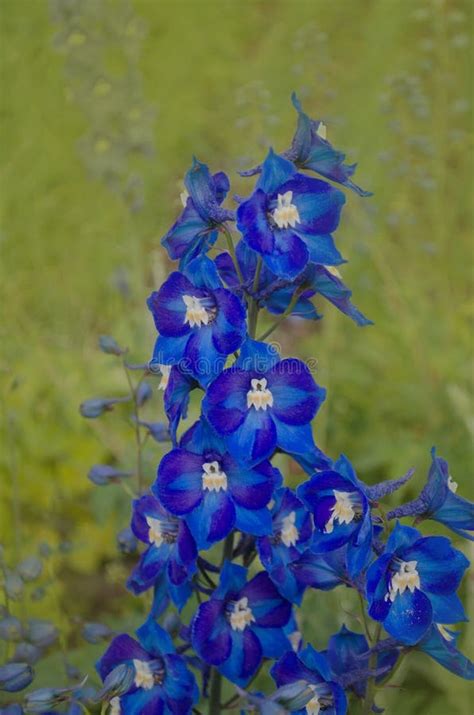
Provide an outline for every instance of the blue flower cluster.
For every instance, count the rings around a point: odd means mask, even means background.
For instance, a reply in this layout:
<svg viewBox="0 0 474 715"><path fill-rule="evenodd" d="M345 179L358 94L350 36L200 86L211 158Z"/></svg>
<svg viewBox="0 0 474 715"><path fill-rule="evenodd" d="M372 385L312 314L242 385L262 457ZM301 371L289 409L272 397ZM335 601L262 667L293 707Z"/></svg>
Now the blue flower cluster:
<svg viewBox="0 0 474 715"><path fill-rule="evenodd" d="M195 160L185 178L184 210L162 241L171 258L180 265L147 300L158 334L148 371L160 375L172 445L159 464L155 481L134 500L131 530L146 546L127 583L135 595L153 588L153 602L148 620L137 632L138 642L124 633L115 638L96 666L104 684L100 696L112 715L190 714L200 697L210 699L209 713L221 713L221 677L235 684L235 697L257 712L344 715L350 698L366 699L366 713L374 708L372 682L385 682L409 650L423 651L456 674L473 679L474 667L456 648L456 635L445 627L467 619L457 591L469 561L443 536L425 536L414 527L400 524L401 518L434 519L471 540L474 529L473 504L458 496L445 461L435 455L426 486L418 498L386 514L379 501L403 486L412 475L370 486L361 480L344 454L334 461L316 446L311 425L327 395L325 389L317 384L309 367L297 357L284 358L265 339L280 321L292 315L311 320L320 319L312 299L319 293L360 326L371 323L355 306L335 267L344 262L334 240L346 196L334 183L368 196L351 180L355 167L343 164L344 156L327 142L324 123L310 119L293 96L299 123L290 149L280 156L271 149L262 165L245 174L259 177L248 198L240 200L236 211L223 207L231 184L224 173L211 174L207 166ZM356 590L364 606L365 635L344 628L330 639L326 652L317 652L299 633L295 610L308 589L330 590L340 585ZM306 472L306 479L293 490L274 463L283 452ZM176 646L157 620L171 601L179 612L189 614L193 596L197 607L184 623L177 616L172 632L181 643ZM245 690L268 659L276 692L267 694ZM185 432L180 429L195 390L204 392L199 417ZM257 335L259 312L277 316L275 325ZM13 669L0 676L16 684L23 674ZM200 675L202 689L198 691L194 672ZM219 557L215 547L224 544Z"/></svg>

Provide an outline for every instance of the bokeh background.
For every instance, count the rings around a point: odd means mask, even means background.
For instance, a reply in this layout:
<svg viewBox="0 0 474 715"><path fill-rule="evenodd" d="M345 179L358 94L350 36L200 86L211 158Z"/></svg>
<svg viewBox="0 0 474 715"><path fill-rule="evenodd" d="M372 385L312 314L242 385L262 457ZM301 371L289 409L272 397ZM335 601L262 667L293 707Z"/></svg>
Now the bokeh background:
<svg viewBox="0 0 474 715"><path fill-rule="evenodd" d="M360 330L328 305L321 306L325 319L314 326L293 321L275 335L285 353L318 358L318 381L330 390L327 401L314 426L317 443L333 457L344 451L367 482L398 476L414 466L417 474L403 494L413 497L424 482L432 444L448 460L461 494L472 499L473 421L470 393L472 377L472 180L470 32L473 8L471 0L133 0L1 0L1 357L2 423L0 537L8 570L41 548L43 571L39 581L19 589L10 607L17 616L51 619L61 631L60 646L38 665L35 686L59 682L59 661L65 659L86 673L103 646L88 645L79 635L83 621L101 621L116 629L135 627L143 616L143 605L126 593L123 583L135 558L118 552L115 534L129 523L129 497L118 487L96 488L86 479L90 464L107 462L133 468L134 446L127 408L120 406L101 420L84 421L77 410L83 398L126 394L126 384L119 362L97 350L97 337L105 332L129 348L132 361L147 361L155 334L144 301L171 268L159 240L179 211L183 177L193 154L216 170L223 169L235 179L234 192L247 194L251 185L235 173L261 159L270 144L280 151L288 146L296 121L289 94L296 89L308 113L327 122L329 139L359 164L356 180L375 195L363 200L350 192L337 242L349 263L341 270L358 306L376 325ZM403 688L384 691L378 699L390 712L465 715L472 711L468 686L427 659L413 654L394 680ZM340 589L330 594L313 593L304 601L303 628L318 648L343 623L358 630L351 597ZM166 446L149 442L144 460L149 481ZM156 390L144 413L149 419L162 420L161 397ZM465 599L473 601L473 578L463 586ZM469 652L469 631L462 627L461 646ZM294 484L301 476L293 470L287 475Z"/></svg>

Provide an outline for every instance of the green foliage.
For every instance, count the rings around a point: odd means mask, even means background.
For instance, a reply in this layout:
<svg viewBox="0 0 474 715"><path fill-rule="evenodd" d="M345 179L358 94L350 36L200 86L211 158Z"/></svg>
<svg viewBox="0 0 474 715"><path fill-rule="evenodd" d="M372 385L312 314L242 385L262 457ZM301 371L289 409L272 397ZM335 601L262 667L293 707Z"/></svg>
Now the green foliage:
<svg viewBox="0 0 474 715"><path fill-rule="evenodd" d="M67 624L74 653L80 645L73 622L75 616L119 624L125 612L138 620L141 606L121 586L130 565L115 553L115 532L128 523L128 497L116 486L95 490L85 477L90 464L112 460L129 469L134 463L133 441L123 405L100 421L82 421L77 406L87 396L123 394L127 390L118 361L97 351L98 336L106 332L132 348L132 359L142 363L150 354L154 332L145 307L146 295L160 283L169 267L158 241L178 211L181 178L193 155L230 174L259 160L268 144L285 149L296 121L288 96L296 89L308 113L326 120L334 145L347 148L349 161L360 161L356 182L374 191L375 197L361 200L351 194L341 231L343 253L350 262L342 271L357 304L376 324L362 330L324 304L325 321L314 327L293 320L273 335L285 352L318 358L320 383L329 389L329 399L315 425L316 441L333 456L344 450L367 481L398 476L414 465L418 474L406 491L411 497L423 483L433 443L448 461L462 494L471 497L472 436L470 343L472 259L469 237L472 226L468 141L471 61L467 46L473 5L467 0L381 1L187 0L153 3L148 0L85 0L81 3L3 1L0 8L2 39L1 301L3 309L0 373L3 405L0 498L0 539L10 560L32 554L40 541L74 544L70 554L55 557L61 592L25 606L32 615L55 614L56 623ZM398 677L407 690L382 695L391 712L465 715L468 711L468 689L432 663L413 655ZM305 602L304 629L311 633L312 614L317 610L328 633L313 632L317 648L338 625L345 595L312 593ZM149 442L145 471L150 481L164 446ZM150 420L162 418L161 400L156 394L147 409ZM83 669L98 649L81 647L77 661ZM236 178L235 193L246 193L250 183Z"/></svg>

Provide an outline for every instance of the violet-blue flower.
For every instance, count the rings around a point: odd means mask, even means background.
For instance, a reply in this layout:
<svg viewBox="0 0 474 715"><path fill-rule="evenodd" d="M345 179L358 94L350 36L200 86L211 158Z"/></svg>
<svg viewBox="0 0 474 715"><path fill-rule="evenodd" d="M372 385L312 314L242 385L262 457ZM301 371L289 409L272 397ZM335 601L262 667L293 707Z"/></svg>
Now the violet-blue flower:
<svg viewBox="0 0 474 715"><path fill-rule="evenodd" d="M443 458L437 457L435 448L432 448L432 461L427 482L418 498L400 506L387 513L388 519L400 518L406 516L415 516L418 523L427 518L443 524L459 535L472 541L474 540L474 528L474 504L457 494L458 484L450 475L448 464Z"/></svg>
<svg viewBox="0 0 474 715"><path fill-rule="evenodd" d="M302 109L301 104L294 91L291 98L294 107L298 113L298 121L296 130L290 149L284 152L282 156L294 162L299 169L311 170L354 191L359 195L364 197L371 196L372 192L366 191L357 186L351 179L356 169L357 164L348 165L344 163L346 156L343 152L334 149L327 139L327 127L322 120L312 120ZM239 173L243 176L253 176L262 170L262 166L258 166L253 169Z"/></svg>
<svg viewBox="0 0 474 715"><path fill-rule="evenodd" d="M271 533L271 517L267 505L272 497L278 474L269 461L263 460L251 467L243 467L227 451L224 441L215 434L205 420L201 419L181 438L180 447L166 454L159 465L157 478L152 488L161 502L171 513L184 517L200 549L207 549L213 543L222 539L234 528L250 534L261 535Z"/></svg>
<svg viewBox="0 0 474 715"><path fill-rule="evenodd" d="M239 357L232 367L225 370L210 386L203 404L203 410L215 430L224 437L229 451L238 459L254 463L264 458L270 457L277 447L291 454L309 452L314 445L310 423L325 398L325 390L316 384L307 366L300 360L293 358L280 360L276 350L267 344L248 339L242 346Z"/></svg>
<svg viewBox="0 0 474 715"><path fill-rule="evenodd" d="M279 594L275 586L265 572L258 573L254 578L247 582L247 569L226 561L222 569L219 584L209 600L199 606L192 625L192 639L195 650L204 661L219 668L220 672L233 682L243 687L256 671L264 657L277 658L291 646L283 630L291 615L291 604Z"/></svg>
<svg viewBox="0 0 474 715"><path fill-rule="evenodd" d="M229 190L229 180L225 173L221 172L211 175L207 166L193 158L192 166L185 176L186 192L182 193L183 212L162 240L162 244L166 249L172 260L180 259L182 268L193 259L206 252L216 242L219 226L227 220L234 220L234 214L221 206Z"/></svg>
<svg viewBox="0 0 474 715"><path fill-rule="evenodd" d="M153 315L156 327L160 335L156 342L151 365L180 365L181 369L197 380L203 385L207 385L223 368L228 355L234 352L240 347L246 332L245 309L239 298L223 287L214 263L206 257L196 259L186 266L182 272L173 272L157 292L152 293L148 300L148 306Z"/></svg>
<svg viewBox="0 0 474 715"><path fill-rule="evenodd" d="M322 317L317 311L312 300L317 294L321 295L354 321L359 327L373 324L350 302L352 292L343 282L337 270L330 266L318 265L310 262L302 273L295 279L280 279L266 265L262 265L254 296L260 306L275 314L281 314L287 310L294 297L295 291L298 290L298 297L291 310L291 315L316 321ZM258 254L243 241L239 241L236 248L236 255L246 290L253 290L255 276L257 268ZM235 291L240 291L240 280L230 253L222 253L217 256L215 260L221 279Z"/></svg>
<svg viewBox="0 0 474 715"><path fill-rule="evenodd" d="M197 702L199 695L193 674L189 671L183 658L175 653L175 649L169 636L153 619L149 619L137 630L138 642L125 633L116 637L96 665L97 670L103 681L117 668L125 664L133 668L133 679L126 692L112 699L111 708L114 715L164 715L171 713L186 715L191 712L193 704Z"/></svg>
<svg viewBox="0 0 474 715"><path fill-rule="evenodd" d="M267 266L279 277L294 278L303 270L310 260L317 264L336 265L344 262L334 243L331 233L337 228L342 207L345 201L344 194L326 182L298 173L294 164L270 151L264 163L254 192L250 198L240 204L237 213L237 226L247 244L261 255Z"/></svg>
<svg viewBox="0 0 474 715"><path fill-rule="evenodd" d="M298 560L306 548L312 533L312 523L311 516L301 502L289 488L281 488L275 492L272 510L272 534L258 538L256 544L259 557L262 564L281 594L292 602L300 604L306 584L295 577L297 573L289 568L290 564Z"/></svg>
<svg viewBox="0 0 474 715"><path fill-rule="evenodd" d="M310 644L308 646L298 653L291 651L286 652L271 669L271 674L277 685L281 686L300 681L301 685L300 704L294 704L291 712L295 715L305 715L322 711L327 715L344 715L347 711L347 700L343 689L335 681L325 654L318 653Z"/></svg>
<svg viewBox="0 0 474 715"><path fill-rule="evenodd" d="M466 619L463 606L455 593L469 564L463 553L452 547L448 538L439 536L423 537L419 531L411 527L403 526L397 523L386 544L385 551L369 568L367 574L367 596L369 603L369 615L375 620L382 622L386 631L404 644L414 645L427 633L432 623L453 624Z"/></svg>
<svg viewBox="0 0 474 715"><path fill-rule="evenodd" d="M313 514L315 527L311 548L316 554L335 550L347 544L346 558L349 575L353 578L364 569L370 557L373 533L370 505L364 486L358 479L352 466L348 459L342 455L332 469L318 472L308 481L298 487L297 495Z"/></svg>
<svg viewBox="0 0 474 715"><path fill-rule="evenodd" d="M139 594L153 586L161 575L165 576L169 594L176 606L181 610L191 593L190 579L197 569L196 565L197 551L195 542L185 521L167 512L154 495L146 494L133 502L133 514L131 524L132 530L137 537L148 546L126 584L135 594Z"/></svg>

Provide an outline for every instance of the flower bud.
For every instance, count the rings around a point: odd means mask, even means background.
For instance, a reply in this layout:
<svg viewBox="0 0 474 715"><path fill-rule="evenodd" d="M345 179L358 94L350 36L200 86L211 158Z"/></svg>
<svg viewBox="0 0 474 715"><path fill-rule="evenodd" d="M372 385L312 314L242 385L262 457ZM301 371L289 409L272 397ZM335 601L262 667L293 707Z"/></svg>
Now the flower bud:
<svg viewBox="0 0 474 715"><path fill-rule="evenodd" d="M8 616L0 621L0 639L11 642L17 642L22 640L23 634L23 630L20 620L13 616Z"/></svg>
<svg viewBox="0 0 474 715"><path fill-rule="evenodd" d="M35 645L41 648L45 648L53 644L58 638L59 634L58 630L54 625L54 624L48 621L37 619L29 619L26 630L26 638Z"/></svg>
<svg viewBox="0 0 474 715"><path fill-rule="evenodd" d="M157 442L163 442L170 441L171 437L168 426L160 422L152 423L144 421L139 421L139 424L144 427L146 427L151 437Z"/></svg>
<svg viewBox="0 0 474 715"><path fill-rule="evenodd" d="M135 536L130 528L126 527L117 534L117 545L120 551L125 554L131 554L136 551L138 542Z"/></svg>
<svg viewBox="0 0 474 715"><path fill-rule="evenodd" d="M113 632L107 625L99 623L94 623L85 623L82 629L82 637L88 642L92 644L96 644L103 640L108 640L113 634Z"/></svg>
<svg viewBox="0 0 474 715"><path fill-rule="evenodd" d="M113 337L106 335L101 335L99 338L99 347L101 351L107 354L112 354L118 356L123 355L127 350L122 349Z"/></svg>
<svg viewBox="0 0 474 715"><path fill-rule="evenodd" d="M92 398L83 402L80 406L80 412L82 416L89 419L93 419L101 416L104 412L112 410L114 405L121 402L126 402L132 399L128 396L120 398Z"/></svg>
<svg viewBox="0 0 474 715"><path fill-rule="evenodd" d="M3 690L7 692L17 692L27 687L32 682L34 675L34 671L28 663L20 662L13 662L0 667L0 690Z"/></svg>
<svg viewBox="0 0 474 715"><path fill-rule="evenodd" d="M122 695L128 692L133 685L136 673L135 668L131 662L120 664L109 673L105 679L102 689L97 694L97 701L106 700L104 699L110 700L114 697Z"/></svg>
<svg viewBox="0 0 474 715"><path fill-rule="evenodd" d="M33 581L38 578L41 574L42 570L42 563L36 556L31 556L26 558L18 565L17 570L23 580L27 582Z"/></svg>
<svg viewBox="0 0 474 715"><path fill-rule="evenodd" d="M97 486L105 486L111 483L118 483L123 478L127 478L133 475L129 472L125 472L109 465L95 465L89 470L88 479Z"/></svg>
<svg viewBox="0 0 474 715"><path fill-rule="evenodd" d="M6 592L8 596L11 600L16 601L20 599L23 593L24 583L21 577L18 573L13 571L9 571L6 575L4 583L4 587Z"/></svg>
<svg viewBox="0 0 474 715"><path fill-rule="evenodd" d="M41 658L42 652L40 648L30 643L26 642L20 642L16 647L13 656L13 660L19 662L25 662L31 665L35 663Z"/></svg>
<svg viewBox="0 0 474 715"><path fill-rule="evenodd" d="M152 397L153 393L152 389L149 383L142 381L138 387L136 394L136 399L138 406L142 406L144 404Z"/></svg>

